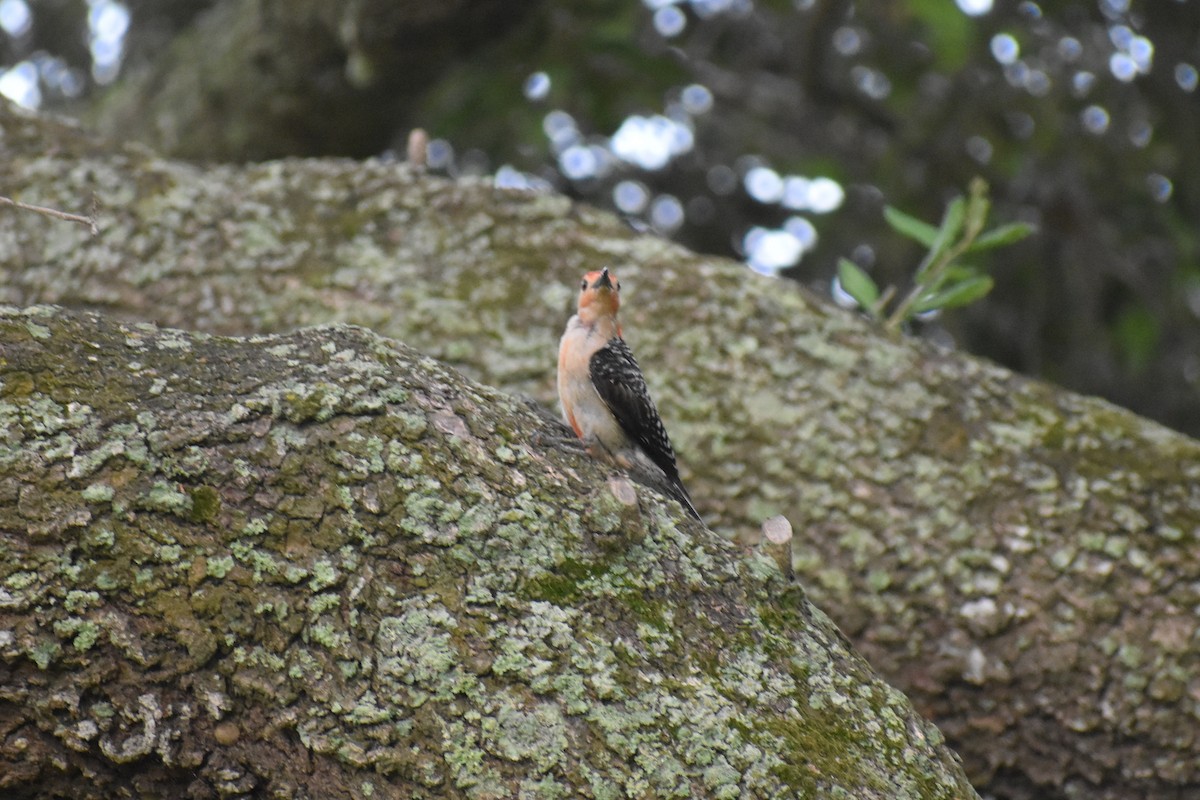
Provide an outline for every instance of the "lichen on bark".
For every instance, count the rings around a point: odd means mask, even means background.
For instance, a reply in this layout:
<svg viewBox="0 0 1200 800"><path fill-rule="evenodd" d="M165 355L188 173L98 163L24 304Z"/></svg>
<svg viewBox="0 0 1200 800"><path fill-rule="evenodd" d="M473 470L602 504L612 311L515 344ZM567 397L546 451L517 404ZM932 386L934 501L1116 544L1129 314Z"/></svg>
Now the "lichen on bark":
<svg viewBox="0 0 1200 800"><path fill-rule="evenodd" d="M9 796L107 797L116 793L325 797L786 797L973 798L955 757L902 695L875 677L828 620L768 562L747 556L648 489L615 502L603 468L580 454L533 443L545 421L523 403L469 381L430 358L360 328L327 325L283 336L234 339L115 322L46 307L0 310L0 528L5 556L0 573L0 785Z"/></svg>

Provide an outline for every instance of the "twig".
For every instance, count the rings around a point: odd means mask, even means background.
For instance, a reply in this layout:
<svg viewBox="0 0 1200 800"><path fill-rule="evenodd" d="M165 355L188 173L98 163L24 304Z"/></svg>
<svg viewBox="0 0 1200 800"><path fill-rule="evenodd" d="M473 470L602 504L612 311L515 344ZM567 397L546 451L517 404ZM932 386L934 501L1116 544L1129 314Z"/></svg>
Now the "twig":
<svg viewBox="0 0 1200 800"><path fill-rule="evenodd" d="M0 206L6 205L60 219L85 225L89 228L92 236L96 236L98 232L98 226L96 216L97 204L93 196L93 212L87 216L82 216L61 211L51 208L23 203L4 196L0 196Z"/></svg>

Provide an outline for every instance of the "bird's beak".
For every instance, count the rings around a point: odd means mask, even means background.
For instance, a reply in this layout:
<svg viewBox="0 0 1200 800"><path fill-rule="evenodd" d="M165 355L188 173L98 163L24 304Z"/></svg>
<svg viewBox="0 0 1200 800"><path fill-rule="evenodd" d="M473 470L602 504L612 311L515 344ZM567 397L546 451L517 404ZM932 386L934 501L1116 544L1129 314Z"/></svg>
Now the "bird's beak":
<svg viewBox="0 0 1200 800"><path fill-rule="evenodd" d="M600 277L594 285L597 288L603 288L612 289L613 287L608 268L606 266L601 272Z"/></svg>

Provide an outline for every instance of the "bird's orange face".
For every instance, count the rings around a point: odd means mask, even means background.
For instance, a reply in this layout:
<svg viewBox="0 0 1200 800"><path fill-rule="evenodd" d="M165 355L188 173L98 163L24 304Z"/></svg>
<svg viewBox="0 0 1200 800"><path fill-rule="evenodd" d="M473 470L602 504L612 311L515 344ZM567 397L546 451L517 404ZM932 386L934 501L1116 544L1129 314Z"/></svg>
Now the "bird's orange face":
<svg viewBox="0 0 1200 800"><path fill-rule="evenodd" d="M605 268L599 271L592 271L585 274L581 282L578 309L581 316L587 318L594 318L601 315L615 316L620 304L620 282L614 274Z"/></svg>

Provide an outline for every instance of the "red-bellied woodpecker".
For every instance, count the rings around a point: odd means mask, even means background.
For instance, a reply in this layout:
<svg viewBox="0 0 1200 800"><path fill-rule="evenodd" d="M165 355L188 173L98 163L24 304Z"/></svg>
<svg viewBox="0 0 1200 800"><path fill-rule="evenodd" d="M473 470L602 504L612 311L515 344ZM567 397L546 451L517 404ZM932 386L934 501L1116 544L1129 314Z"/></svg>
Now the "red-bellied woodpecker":
<svg viewBox="0 0 1200 800"><path fill-rule="evenodd" d="M673 448L634 356L622 337L617 318L620 284L606 268L585 274L581 284L577 313L570 318L560 344L558 367L558 389L565 419L592 455L612 461L635 477L664 489L695 517L701 519L679 477Z"/></svg>

